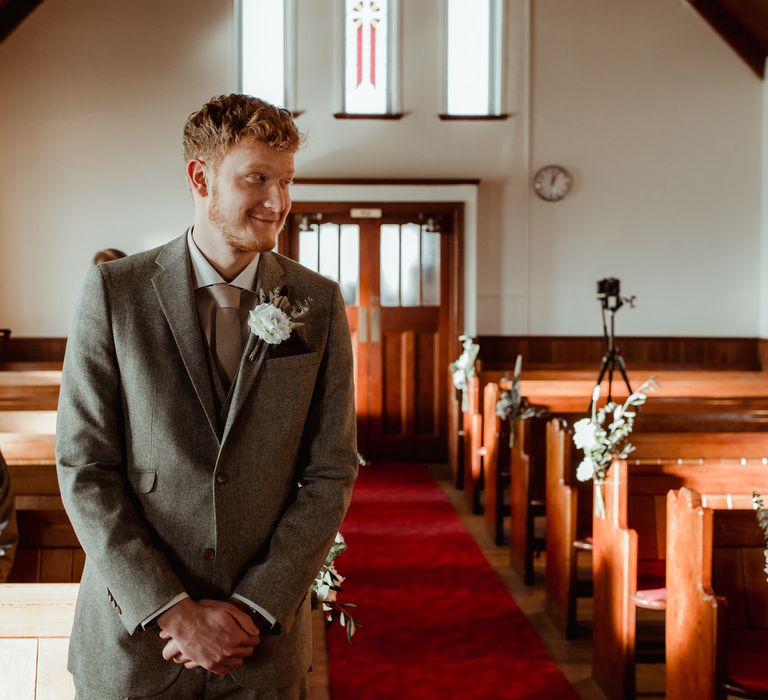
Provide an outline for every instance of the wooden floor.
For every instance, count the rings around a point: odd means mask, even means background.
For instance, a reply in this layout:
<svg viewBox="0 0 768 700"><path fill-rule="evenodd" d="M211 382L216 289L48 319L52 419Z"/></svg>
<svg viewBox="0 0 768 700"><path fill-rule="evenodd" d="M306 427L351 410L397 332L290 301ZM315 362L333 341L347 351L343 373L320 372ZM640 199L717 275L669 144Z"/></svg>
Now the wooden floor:
<svg viewBox="0 0 768 700"><path fill-rule="evenodd" d="M485 530L483 517L471 514L461 493L450 485L448 465L432 465L432 472L467 529L472 535L491 566L496 570L507 589L537 631L548 651L582 700L605 700L605 696L591 679L592 651L588 624L592 613L590 601L580 601L579 617L587 622L584 632L578 640L566 641L544 613L545 600L543 584L544 572L544 556L537 560L535 565L537 580L534 586L525 586L522 581L510 568L508 548L496 546ZM314 640L313 671L311 675L310 700L327 700L331 698L328 685L327 658L323 619L317 611L314 615ZM662 664L643 664L637 666L637 698L664 698L664 668ZM587 559L583 564L588 567L592 565ZM364 629L360 634L375 633Z"/></svg>

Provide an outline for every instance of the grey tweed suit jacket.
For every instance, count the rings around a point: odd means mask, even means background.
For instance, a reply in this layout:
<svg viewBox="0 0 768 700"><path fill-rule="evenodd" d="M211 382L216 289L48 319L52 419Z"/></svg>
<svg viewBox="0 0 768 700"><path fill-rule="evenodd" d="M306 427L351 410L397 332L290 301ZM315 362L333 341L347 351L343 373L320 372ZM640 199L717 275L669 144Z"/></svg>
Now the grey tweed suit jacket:
<svg viewBox="0 0 768 700"><path fill-rule="evenodd" d="M90 687L121 695L141 696L158 693L173 682L183 667L163 660L158 629L144 630L139 623L181 591L192 597L226 599L236 592L262 606L277 618L282 632L266 636L233 678L248 688L283 688L305 674L310 664L311 644L308 591L347 509L357 469L352 354L344 304L337 285L275 253L261 254L258 285L266 291L284 285L292 302L310 299L310 310L288 340L248 359L256 341L250 335L233 389L224 405L217 397L205 339L198 320L184 235L160 248L90 269L68 339L58 412L57 465L63 503L87 555L69 649L69 670Z"/></svg>

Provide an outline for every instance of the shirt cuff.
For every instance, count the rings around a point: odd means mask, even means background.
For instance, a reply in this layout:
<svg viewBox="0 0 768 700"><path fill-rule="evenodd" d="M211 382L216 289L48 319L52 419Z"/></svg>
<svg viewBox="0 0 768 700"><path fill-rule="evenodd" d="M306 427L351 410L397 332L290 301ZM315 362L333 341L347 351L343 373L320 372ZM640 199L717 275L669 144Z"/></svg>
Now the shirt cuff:
<svg viewBox="0 0 768 700"><path fill-rule="evenodd" d="M151 614L140 623L143 629L144 629L163 613L184 599L190 596L184 591L174 597L163 606Z"/></svg>
<svg viewBox="0 0 768 700"><path fill-rule="evenodd" d="M233 593L231 597L239 600L249 606L253 610L258 613L274 628L276 624L276 618L262 607L250 600L237 593Z"/></svg>

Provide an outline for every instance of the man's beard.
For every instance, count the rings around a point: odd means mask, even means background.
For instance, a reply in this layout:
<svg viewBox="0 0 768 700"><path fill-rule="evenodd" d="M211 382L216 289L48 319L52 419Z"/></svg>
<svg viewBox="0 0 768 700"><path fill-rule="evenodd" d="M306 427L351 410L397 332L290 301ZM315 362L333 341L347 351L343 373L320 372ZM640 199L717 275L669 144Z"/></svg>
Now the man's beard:
<svg viewBox="0 0 768 700"><path fill-rule="evenodd" d="M237 230L228 224L219 206L219 195L218 190L213 189L211 193L211 199L208 210L208 218L210 223L220 232L225 243L232 249L241 253L253 253L264 252L264 244L260 238L249 235L247 231L242 234L238 234ZM269 245L265 250L271 250L273 246Z"/></svg>

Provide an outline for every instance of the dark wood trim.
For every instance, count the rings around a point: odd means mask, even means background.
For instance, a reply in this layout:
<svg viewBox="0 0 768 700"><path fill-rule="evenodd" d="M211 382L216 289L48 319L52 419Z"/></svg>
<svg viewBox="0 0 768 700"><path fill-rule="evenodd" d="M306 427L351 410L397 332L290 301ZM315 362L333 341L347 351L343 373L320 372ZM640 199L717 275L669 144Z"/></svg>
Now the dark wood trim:
<svg viewBox="0 0 768 700"><path fill-rule="evenodd" d="M758 353L762 371L768 371L768 339L760 339L758 342Z"/></svg>
<svg viewBox="0 0 768 700"><path fill-rule="evenodd" d="M366 114L338 112L333 115L335 119L366 120L399 120L406 116L406 113Z"/></svg>
<svg viewBox="0 0 768 700"><path fill-rule="evenodd" d="M760 343L768 343L754 338L680 337L619 337L617 346L625 361L628 369L691 369L760 371L761 367ZM523 368L595 369L596 377L605 351L603 337L539 336L479 336L480 358L483 368L488 369L513 367L516 354L523 354Z"/></svg>
<svg viewBox="0 0 768 700"><path fill-rule="evenodd" d="M43 0L7 0L4 2L0 2L0 43L6 39L27 16L41 4Z"/></svg>
<svg viewBox="0 0 768 700"><path fill-rule="evenodd" d="M3 345L0 361L4 364L9 363L59 363L63 362L66 343L66 337L17 337L12 335Z"/></svg>
<svg viewBox="0 0 768 700"><path fill-rule="evenodd" d="M357 186L382 185L412 185L435 186L466 185L472 185L476 186L480 184L481 180L477 179L441 179L437 178L429 179L380 178L324 178L300 177L294 179L294 184L301 185L353 185Z"/></svg>
<svg viewBox="0 0 768 700"><path fill-rule="evenodd" d="M690 4L695 8L702 17L737 53L759 78L764 78L766 56L768 52L768 47L750 27L728 7L724 7L721 0L689 0Z"/></svg>
<svg viewBox="0 0 768 700"><path fill-rule="evenodd" d="M486 115L462 115L441 113L437 115L441 121L501 121L506 120L511 116L510 114Z"/></svg>

